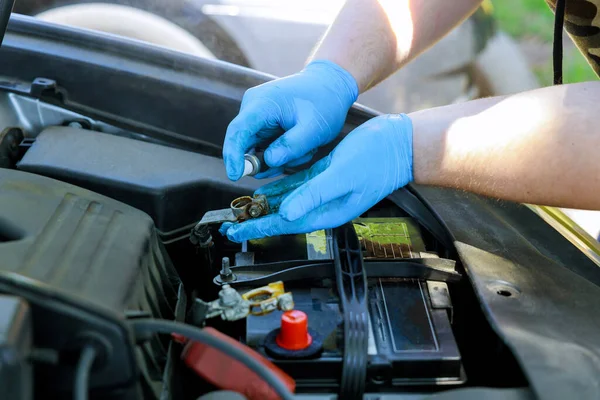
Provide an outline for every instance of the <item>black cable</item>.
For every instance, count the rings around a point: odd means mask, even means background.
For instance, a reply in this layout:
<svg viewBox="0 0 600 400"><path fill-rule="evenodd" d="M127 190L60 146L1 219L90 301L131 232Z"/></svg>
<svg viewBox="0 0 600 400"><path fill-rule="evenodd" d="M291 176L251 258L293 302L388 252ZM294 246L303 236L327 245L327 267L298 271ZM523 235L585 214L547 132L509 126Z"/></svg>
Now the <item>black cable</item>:
<svg viewBox="0 0 600 400"><path fill-rule="evenodd" d="M553 61L554 85L563 84L563 48L562 41L566 0L557 0L555 10L554 38L553 41Z"/></svg>
<svg viewBox="0 0 600 400"><path fill-rule="evenodd" d="M294 397L287 387L274 373L261 363L243 351L207 333L196 327L182 323L165 320L147 319L138 319L129 321L137 338L149 339L153 334L176 334L181 335L193 341L197 341L214 348L243 364L262 378L279 395L282 400L293 400Z"/></svg>
<svg viewBox="0 0 600 400"><path fill-rule="evenodd" d="M14 6L15 0L0 0L0 47L7 29L8 22Z"/></svg>
<svg viewBox="0 0 600 400"><path fill-rule="evenodd" d="M92 346L87 346L82 350L76 369L76 374L74 390L74 400L88 400L88 385L89 377L96 355L96 349Z"/></svg>

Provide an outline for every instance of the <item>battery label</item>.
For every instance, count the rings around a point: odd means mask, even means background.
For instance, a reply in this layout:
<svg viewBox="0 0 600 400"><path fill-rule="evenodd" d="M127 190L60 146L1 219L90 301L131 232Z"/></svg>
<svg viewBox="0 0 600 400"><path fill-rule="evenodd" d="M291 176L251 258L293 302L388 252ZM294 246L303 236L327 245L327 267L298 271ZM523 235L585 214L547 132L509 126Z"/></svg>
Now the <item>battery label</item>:
<svg viewBox="0 0 600 400"><path fill-rule="evenodd" d="M360 218L353 221L354 228L359 238L365 259L386 259L417 258L421 257L420 253L426 251L418 224L411 218ZM332 238L330 230L319 230L306 235L306 246L308 260L324 260L333 258Z"/></svg>
<svg viewBox="0 0 600 400"><path fill-rule="evenodd" d="M385 259L416 258L421 257L419 253L425 251L425 247L420 234L418 227L411 218L364 218L353 221L355 229L360 240L365 259Z"/></svg>

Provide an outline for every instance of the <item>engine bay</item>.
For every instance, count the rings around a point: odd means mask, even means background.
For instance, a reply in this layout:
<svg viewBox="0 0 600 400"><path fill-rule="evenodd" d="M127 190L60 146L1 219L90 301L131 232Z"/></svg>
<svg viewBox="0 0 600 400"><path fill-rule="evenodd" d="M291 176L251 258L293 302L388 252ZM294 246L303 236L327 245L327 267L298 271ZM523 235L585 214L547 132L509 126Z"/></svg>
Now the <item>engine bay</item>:
<svg viewBox="0 0 600 400"><path fill-rule="evenodd" d="M258 72L89 31L73 30L12 14L0 51L0 344L0 385L3 398L24 400L46 398L231 400L271 398L397 400L507 399L597 399L599 383L600 274L596 249L572 235L550 209L487 198L458 190L410 184L392 194L350 224L327 231L236 244L223 239L216 224L194 231L205 216L238 220L230 205L262 204L252 193L268 181L247 177L233 183L227 178L221 156L226 127L238 112L244 91L273 78ZM324 158L343 137L378 113L355 103L338 138L319 149L313 160Z"/></svg>
<svg viewBox="0 0 600 400"><path fill-rule="evenodd" d="M234 391L250 399L281 398L260 374L210 346L177 333L176 327L186 323L266 364L289 390L314 399L355 398L377 394L375 398L424 398L476 386L524 389L526 382L511 353L487 324L454 249L432 213L409 191L392 195L351 223L334 229L237 243L228 242L218 231L220 221L259 217L269 211L267 200L251 196L262 182L249 177L235 183L228 180L220 159L163 145L99 125L89 118L53 109L56 122L32 134L17 126L7 126L0 143L10 149L0 169L0 247L2 254L0 288L2 301L12 305L1 322L8 333L0 350L14 355L18 362L0 370L0 382L12 382L9 391L17 399L37 398L47 392L60 399L77 393L78 371L87 345L95 355L89 370L89 393L92 398L196 399ZM499 381L488 361L512 371ZM173 328L155 326L148 320L174 322ZM171 335L150 335L152 326ZM12 103L28 100L10 93Z"/></svg>

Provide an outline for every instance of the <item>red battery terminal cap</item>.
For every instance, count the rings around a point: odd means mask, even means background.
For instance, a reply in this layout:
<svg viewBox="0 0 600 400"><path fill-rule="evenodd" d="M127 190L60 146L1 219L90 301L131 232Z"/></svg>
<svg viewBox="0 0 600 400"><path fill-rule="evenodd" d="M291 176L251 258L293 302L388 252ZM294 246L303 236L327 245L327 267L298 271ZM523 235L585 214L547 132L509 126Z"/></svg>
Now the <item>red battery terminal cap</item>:
<svg viewBox="0 0 600 400"><path fill-rule="evenodd" d="M311 336L308 332L308 320L307 316L304 312L297 310L292 310L284 313L281 318L281 322L280 331L275 340L278 346L287 350L301 350L305 349L311 345L313 340Z"/></svg>

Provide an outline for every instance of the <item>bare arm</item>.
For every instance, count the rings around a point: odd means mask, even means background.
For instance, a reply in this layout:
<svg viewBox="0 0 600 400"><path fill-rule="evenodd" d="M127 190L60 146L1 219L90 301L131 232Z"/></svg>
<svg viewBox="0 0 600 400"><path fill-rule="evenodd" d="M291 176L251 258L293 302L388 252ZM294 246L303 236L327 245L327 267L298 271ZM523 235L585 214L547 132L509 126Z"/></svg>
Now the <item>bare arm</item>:
<svg viewBox="0 0 600 400"><path fill-rule="evenodd" d="M600 129L597 106L600 102L600 82L583 83L550 87L505 97L485 99L412 113L414 133L413 149L414 175L416 183L453 187L507 200L544 205L588 209L600 209Z"/></svg>
<svg viewBox="0 0 600 400"><path fill-rule="evenodd" d="M434 44L476 10L482 0L348 0L329 29L312 58L329 60L339 65L351 73L358 83L360 92L367 90L381 81Z"/></svg>

